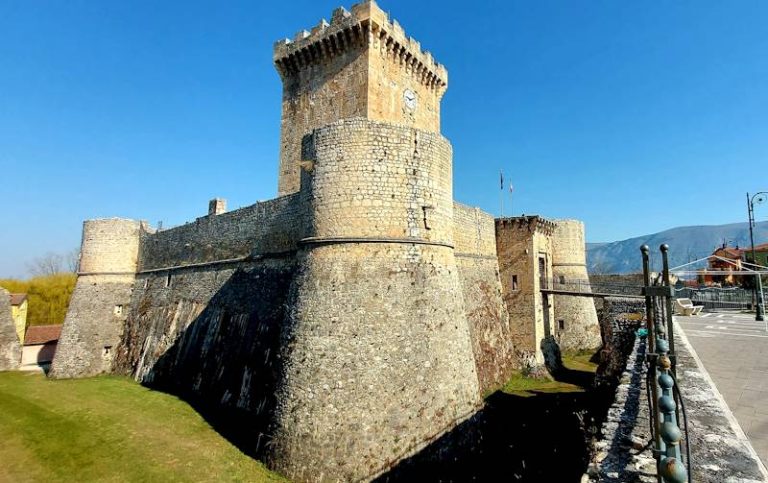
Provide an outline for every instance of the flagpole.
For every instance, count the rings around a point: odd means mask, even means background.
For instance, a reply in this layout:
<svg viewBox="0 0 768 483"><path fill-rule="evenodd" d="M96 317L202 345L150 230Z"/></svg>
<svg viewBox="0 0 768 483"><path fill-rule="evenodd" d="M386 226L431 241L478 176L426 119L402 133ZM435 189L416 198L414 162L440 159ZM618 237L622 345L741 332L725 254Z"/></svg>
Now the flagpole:
<svg viewBox="0 0 768 483"><path fill-rule="evenodd" d="M503 218L504 216L504 206L503 199L504 187L503 172L504 171L500 170L500 217Z"/></svg>
<svg viewBox="0 0 768 483"><path fill-rule="evenodd" d="M514 187L512 183L510 181L509 185L510 201L510 216L514 216L514 202L513 195Z"/></svg>

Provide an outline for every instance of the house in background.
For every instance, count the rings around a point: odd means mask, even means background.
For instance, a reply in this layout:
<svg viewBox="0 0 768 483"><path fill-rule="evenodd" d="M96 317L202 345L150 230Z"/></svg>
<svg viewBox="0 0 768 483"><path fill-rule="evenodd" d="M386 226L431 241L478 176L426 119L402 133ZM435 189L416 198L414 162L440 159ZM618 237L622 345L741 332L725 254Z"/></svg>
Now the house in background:
<svg viewBox="0 0 768 483"><path fill-rule="evenodd" d="M46 373L53 359L61 332L62 324L56 325L34 326L27 327L22 353L21 370L42 370Z"/></svg>
<svg viewBox="0 0 768 483"><path fill-rule="evenodd" d="M743 250L738 247L729 247L724 243L721 247L717 248L708 259L708 264L707 271L723 271L724 275L717 275L709 273L701 276L702 282L706 285L730 286L737 285L741 281L731 272L743 270L742 264Z"/></svg>
<svg viewBox="0 0 768 483"><path fill-rule="evenodd" d="M10 299L12 316L18 337L20 343L24 344L28 309L28 301L27 294L19 293L10 293Z"/></svg>

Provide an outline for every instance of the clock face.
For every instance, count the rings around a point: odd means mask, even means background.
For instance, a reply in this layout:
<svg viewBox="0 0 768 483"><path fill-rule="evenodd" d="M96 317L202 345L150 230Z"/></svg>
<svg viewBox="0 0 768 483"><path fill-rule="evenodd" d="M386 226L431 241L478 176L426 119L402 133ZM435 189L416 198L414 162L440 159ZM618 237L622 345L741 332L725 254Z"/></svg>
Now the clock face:
<svg viewBox="0 0 768 483"><path fill-rule="evenodd" d="M415 92L409 89L404 91L404 102L407 108L412 110L416 108L417 102L417 98Z"/></svg>

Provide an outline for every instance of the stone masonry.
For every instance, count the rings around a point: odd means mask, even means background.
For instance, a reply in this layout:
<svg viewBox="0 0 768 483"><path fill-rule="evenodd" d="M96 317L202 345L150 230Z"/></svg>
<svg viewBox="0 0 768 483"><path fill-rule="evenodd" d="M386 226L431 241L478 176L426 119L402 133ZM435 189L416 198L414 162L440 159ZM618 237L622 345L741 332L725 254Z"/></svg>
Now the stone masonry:
<svg viewBox="0 0 768 483"><path fill-rule="evenodd" d="M562 351L591 350L599 348L602 343L601 333L594 302L591 298L559 295L554 295L554 317L557 322L556 339ZM584 224L578 220L555 220L556 226L552 241L552 276L555 282L577 281L580 287L589 287L589 281L586 265L586 247Z"/></svg>
<svg viewBox="0 0 768 483"><path fill-rule="evenodd" d="M21 360L21 346L18 339L11 311L10 293L4 289L0 287L0 371L14 370L18 368Z"/></svg>
<svg viewBox="0 0 768 483"><path fill-rule="evenodd" d="M202 413L235 418L240 441L274 468L295 481L356 481L374 478L461 424L484 404L481 395L503 384L525 356L542 361L541 338L553 335L553 303L540 293L539 277L552 273L554 223L539 217L497 220L481 210L453 202L452 147L440 133L440 101L447 86L447 72L371 0L337 11L326 21L274 46L274 63L283 83L283 94L278 198L228 212L223 199L212 199L206 215L176 228L156 231L143 222L118 219L90 220L84 223L80 271L51 373L53 377L81 377L108 372L121 374L192 400Z"/></svg>
<svg viewBox="0 0 768 483"><path fill-rule="evenodd" d="M513 344L519 354L537 365L545 364L542 340L555 335L552 322L554 315L551 298L541 292L541 283L548 278L552 272L552 255L551 240L555 227L553 222L537 216L496 219L496 245L505 302L509 316Z"/></svg>

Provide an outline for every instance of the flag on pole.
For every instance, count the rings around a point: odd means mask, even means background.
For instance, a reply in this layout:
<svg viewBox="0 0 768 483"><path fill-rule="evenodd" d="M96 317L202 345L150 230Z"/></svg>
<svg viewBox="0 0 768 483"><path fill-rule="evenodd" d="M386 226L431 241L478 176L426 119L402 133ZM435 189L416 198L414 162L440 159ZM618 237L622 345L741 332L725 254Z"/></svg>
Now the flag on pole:
<svg viewBox="0 0 768 483"><path fill-rule="evenodd" d="M504 182L503 173L500 169L500 189L503 190L504 188Z"/></svg>

